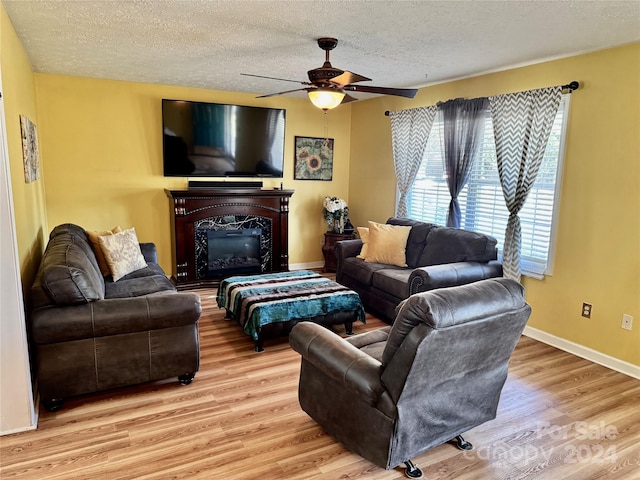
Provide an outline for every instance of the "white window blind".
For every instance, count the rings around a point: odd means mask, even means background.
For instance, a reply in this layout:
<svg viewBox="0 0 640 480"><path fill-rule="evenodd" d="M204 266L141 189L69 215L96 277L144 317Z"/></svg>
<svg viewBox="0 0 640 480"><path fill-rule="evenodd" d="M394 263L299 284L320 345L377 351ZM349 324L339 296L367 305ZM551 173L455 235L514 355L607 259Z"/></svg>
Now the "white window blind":
<svg viewBox="0 0 640 480"><path fill-rule="evenodd" d="M551 273L557 205L569 100L570 95L563 95L554 123L539 174L519 215L522 233L521 248L521 269L523 274L539 278ZM493 129L491 118L487 116L480 154L472 168L468 182L458 197L461 213L461 228L491 235L498 239L498 248L501 253L509 213L506 207L498 174ZM450 198L444 166L443 128L442 113L438 112L432 128L423 160L415 182L408 196L408 217L446 226Z"/></svg>

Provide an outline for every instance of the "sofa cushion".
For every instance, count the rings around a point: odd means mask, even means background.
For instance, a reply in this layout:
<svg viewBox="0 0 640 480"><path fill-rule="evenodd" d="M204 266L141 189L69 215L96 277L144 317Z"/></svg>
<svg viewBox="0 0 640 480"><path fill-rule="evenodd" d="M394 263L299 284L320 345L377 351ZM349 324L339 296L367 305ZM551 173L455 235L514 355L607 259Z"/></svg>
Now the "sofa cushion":
<svg viewBox="0 0 640 480"><path fill-rule="evenodd" d="M412 227L408 226L397 226L369 221L369 239L367 253L364 261L368 262L381 263L403 267L407 267L406 258L406 250L407 240Z"/></svg>
<svg viewBox="0 0 640 480"><path fill-rule="evenodd" d="M374 272L390 267L388 265L377 263L367 263L362 259L355 257L349 257L344 260L342 270L343 276L347 276L355 280L363 285L372 286L372 279Z"/></svg>
<svg viewBox="0 0 640 480"><path fill-rule="evenodd" d="M49 242L42 260L42 286L57 305L68 305L86 303L104 298L104 284L103 279L96 265L91 262L91 258L87 256L86 250L82 244L77 244L72 241L62 241L63 235Z"/></svg>
<svg viewBox="0 0 640 480"><path fill-rule="evenodd" d="M449 227L433 227L428 234L425 248L420 260L420 265L425 266L467 261L486 262L497 259L496 243L498 242L493 237L461 229Z"/></svg>
<svg viewBox="0 0 640 480"><path fill-rule="evenodd" d="M126 275L119 280L119 282L125 280L135 278L140 278L158 275L166 276L165 273L160 266L156 263L151 262L147 262L146 268L139 269ZM114 283L112 276L108 275L105 279L105 286L111 283Z"/></svg>
<svg viewBox="0 0 640 480"><path fill-rule="evenodd" d="M100 269L94 252L86 235L82 228L72 224L66 224L55 227L50 236L50 240L46 247L62 244L67 244L71 243L75 245L84 252L89 262L95 271L100 273ZM100 283L103 283L101 279Z"/></svg>
<svg viewBox="0 0 640 480"><path fill-rule="evenodd" d="M86 238L85 230L81 227L74 224L68 223L66 224L62 224L55 227L51 232L49 236L50 240L62 234L68 234L75 235Z"/></svg>
<svg viewBox="0 0 640 480"><path fill-rule="evenodd" d="M135 271L146 267L147 263L144 258L141 251L134 228L130 228L119 233L99 237L100 244L109 267L114 282Z"/></svg>
<svg viewBox="0 0 640 480"><path fill-rule="evenodd" d="M400 217L392 217L387 220L387 224L395 225L411 226L412 227L407 240L406 251L406 262L409 267L414 268L421 266L420 261L421 256L424 250L429 232L434 225L435 224L421 222L406 218Z"/></svg>
<svg viewBox="0 0 640 480"><path fill-rule="evenodd" d="M405 298L409 296L409 280L412 270L408 268L390 267L375 271L372 277L372 283L373 287L388 293L398 298Z"/></svg>
<svg viewBox="0 0 640 480"><path fill-rule="evenodd" d="M137 297L160 292L170 292L176 290L171 281L164 275L153 274L150 269L142 269L150 274L145 276L135 275L141 271L137 271L130 275L126 276L115 282L105 281L105 299Z"/></svg>

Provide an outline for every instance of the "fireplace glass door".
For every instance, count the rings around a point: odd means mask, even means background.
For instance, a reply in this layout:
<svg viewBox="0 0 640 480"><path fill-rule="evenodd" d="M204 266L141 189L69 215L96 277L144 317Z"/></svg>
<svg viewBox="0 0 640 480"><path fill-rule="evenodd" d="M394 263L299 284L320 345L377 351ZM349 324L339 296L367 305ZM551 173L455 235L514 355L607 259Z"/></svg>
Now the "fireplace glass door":
<svg viewBox="0 0 640 480"><path fill-rule="evenodd" d="M218 277L239 274L261 273L261 255L260 251L261 239L261 229L239 229L237 230L208 230L207 235L208 269L208 277Z"/></svg>

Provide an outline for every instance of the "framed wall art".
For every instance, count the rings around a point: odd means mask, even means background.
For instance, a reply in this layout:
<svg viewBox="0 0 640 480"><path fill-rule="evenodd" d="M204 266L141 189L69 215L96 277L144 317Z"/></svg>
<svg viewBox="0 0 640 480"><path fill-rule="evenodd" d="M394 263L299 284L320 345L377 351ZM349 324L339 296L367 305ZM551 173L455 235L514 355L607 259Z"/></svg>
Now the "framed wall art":
<svg viewBox="0 0 640 480"><path fill-rule="evenodd" d="M21 133L23 156L25 183L29 183L39 179L39 159L37 135L37 130L35 124L29 120L26 116L20 115Z"/></svg>
<svg viewBox="0 0 640 480"><path fill-rule="evenodd" d="M334 139L295 136L295 157L294 180L319 180L328 181L332 180L333 161L334 149Z"/></svg>

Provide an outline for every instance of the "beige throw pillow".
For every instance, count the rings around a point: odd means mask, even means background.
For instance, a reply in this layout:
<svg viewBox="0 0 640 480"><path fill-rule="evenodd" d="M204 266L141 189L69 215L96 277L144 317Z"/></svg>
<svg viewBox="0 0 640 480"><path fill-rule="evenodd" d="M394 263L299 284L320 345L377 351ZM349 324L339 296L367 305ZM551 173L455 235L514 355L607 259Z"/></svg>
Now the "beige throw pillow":
<svg viewBox="0 0 640 480"><path fill-rule="evenodd" d="M100 244L111 273L113 277L114 282L126 275L140 269L145 268L147 264L141 251L134 228L130 228L119 233L99 237Z"/></svg>
<svg viewBox="0 0 640 480"><path fill-rule="evenodd" d="M357 258L365 259L367 254L368 249L369 233L369 228L365 227L357 227L358 234L363 244L359 255L357 255Z"/></svg>
<svg viewBox="0 0 640 480"><path fill-rule="evenodd" d="M381 224L369 221L369 240L365 260L367 262L373 262L405 267L407 266L406 259L406 246L408 237L411 230L411 226L400 226L385 224Z"/></svg>
<svg viewBox="0 0 640 480"><path fill-rule="evenodd" d="M99 240L99 236L112 235L118 233L122 231L120 226L115 226L112 230L100 231L85 231L86 234L89 240L97 260L98 264L103 276L107 276L111 273L108 265L104 256Z"/></svg>

